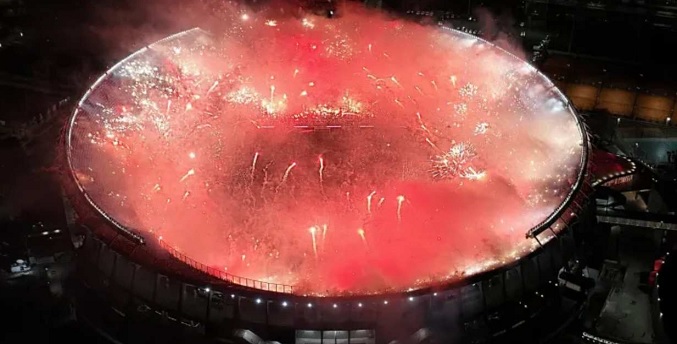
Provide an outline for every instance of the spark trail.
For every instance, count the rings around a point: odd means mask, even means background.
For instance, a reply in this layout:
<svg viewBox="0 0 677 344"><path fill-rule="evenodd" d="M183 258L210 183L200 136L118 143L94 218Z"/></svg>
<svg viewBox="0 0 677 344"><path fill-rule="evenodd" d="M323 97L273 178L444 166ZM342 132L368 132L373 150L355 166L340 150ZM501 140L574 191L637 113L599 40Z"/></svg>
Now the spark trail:
<svg viewBox="0 0 677 344"><path fill-rule="evenodd" d="M297 164L298 163L294 162L293 163L289 165L285 171L279 186L281 186L285 184L288 178L291 171Z"/></svg>
<svg viewBox="0 0 677 344"><path fill-rule="evenodd" d="M318 256L317 243L316 236L317 228L316 226L312 226L309 230L312 240L312 244L313 252L316 259Z"/></svg>
<svg viewBox="0 0 677 344"><path fill-rule="evenodd" d="M256 166L258 160L259 154L259 152L256 152L253 158L253 159L250 172L250 183L253 184Z"/></svg>
<svg viewBox="0 0 677 344"><path fill-rule="evenodd" d="M372 191L367 197L367 211L370 215L371 214L372 202L372 198L376 193L376 191Z"/></svg>
<svg viewBox="0 0 677 344"><path fill-rule="evenodd" d="M323 188L323 184L324 176L323 177L324 169L324 160L322 156L320 156L319 159L319 171L318 169L320 187Z"/></svg>
<svg viewBox="0 0 677 344"><path fill-rule="evenodd" d="M397 216L398 222L402 223L401 222L401 213L402 205L405 200L405 198L403 195L399 195L398 197L397 195Z"/></svg>
<svg viewBox="0 0 677 344"><path fill-rule="evenodd" d="M361 228L360 227L357 231L358 235L360 236L361 240L365 246L365 247L369 247L368 246L365 235L365 230Z"/></svg>
<svg viewBox="0 0 677 344"><path fill-rule="evenodd" d="M185 175L181 177L179 181L180 183L184 182L187 178L193 175L195 175L195 171L194 169L190 169Z"/></svg>

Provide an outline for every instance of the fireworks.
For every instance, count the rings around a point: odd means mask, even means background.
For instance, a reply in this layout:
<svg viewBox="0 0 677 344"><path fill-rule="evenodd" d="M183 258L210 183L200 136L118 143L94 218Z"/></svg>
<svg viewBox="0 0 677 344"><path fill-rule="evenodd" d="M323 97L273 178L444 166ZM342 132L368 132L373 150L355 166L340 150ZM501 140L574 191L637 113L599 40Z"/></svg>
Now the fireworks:
<svg viewBox="0 0 677 344"><path fill-rule="evenodd" d="M489 124L485 122L481 122L476 125L474 132L475 135L483 135L487 133L489 126Z"/></svg>
<svg viewBox="0 0 677 344"><path fill-rule="evenodd" d="M479 179L484 176L485 172L477 169L471 165L477 154L474 146L466 143L458 143L452 145L450 149L444 154L436 156L433 161L432 175L436 178L440 179L458 177L464 178L472 180Z"/></svg>
<svg viewBox="0 0 677 344"><path fill-rule="evenodd" d="M156 43L115 67L83 100L71 127L72 166L81 185L99 207L126 227L162 233L164 242L182 247L182 253L209 266L228 267L228 273L276 283L310 286L300 293L365 293L413 288L460 277L458 271L479 272L535 249L523 235L562 203L580 166L582 136L577 121L551 84L528 65L480 40L452 32L402 22L395 31L390 21L350 11L335 21L311 16L301 19L272 11L246 12L233 10L221 21L226 27L209 35L195 29Z"/></svg>

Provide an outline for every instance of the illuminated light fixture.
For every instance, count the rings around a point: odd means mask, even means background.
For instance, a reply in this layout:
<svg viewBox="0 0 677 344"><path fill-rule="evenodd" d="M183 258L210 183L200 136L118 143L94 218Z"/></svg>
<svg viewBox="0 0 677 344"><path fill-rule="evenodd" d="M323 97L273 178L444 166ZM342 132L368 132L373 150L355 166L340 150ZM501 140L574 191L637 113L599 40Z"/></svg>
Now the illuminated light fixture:
<svg viewBox="0 0 677 344"><path fill-rule="evenodd" d="M45 231L41 233L43 234L41 235L47 235L50 233L46 231Z"/></svg>
<svg viewBox="0 0 677 344"><path fill-rule="evenodd" d="M257 304L259 304L263 301L259 298L257 298L256 301Z"/></svg>
<svg viewBox="0 0 677 344"><path fill-rule="evenodd" d="M362 308L361 307L364 305L362 303L358 303L358 307Z"/></svg>
<svg viewBox="0 0 677 344"><path fill-rule="evenodd" d="M205 292L209 293L211 291L209 287L206 287L205 290Z"/></svg>
<svg viewBox="0 0 677 344"><path fill-rule="evenodd" d="M241 19L244 21L245 21L249 19L249 15L245 13L241 15Z"/></svg>
<svg viewBox="0 0 677 344"><path fill-rule="evenodd" d="M312 303L308 303L307 306L308 308L312 308Z"/></svg>
<svg viewBox="0 0 677 344"><path fill-rule="evenodd" d="M285 301L283 301L282 304L283 307L287 307L288 303Z"/></svg>
<svg viewBox="0 0 677 344"><path fill-rule="evenodd" d="M434 294L433 292L433 296L437 296L437 295L436 291Z"/></svg>
<svg viewBox="0 0 677 344"><path fill-rule="evenodd" d="M231 298L235 298L235 294L231 294Z"/></svg>
<svg viewBox="0 0 677 344"><path fill-rule="evenodd" d="M387 306L388 302L386 299L383 303L384 303L385 306L386 304Z"/></svg>
<svg viewBox="0 0 677 344"><path fill-rule="evenodd" d="M333 308L337 308L339 306L337 304L333 304Z"/></svg>
<svg viewBox="0 0 677 344"><path fill-rule="evenodd" d="M409 297L409 299L408 297L409 301L414 301L414 297Z"/></svg>
<svg viewBox="0 0 677 344"><path fill-rule="evenodd" d="M54 233L58 233L57 234L61 232L58 228L57 230L54 230Z"/></svg>

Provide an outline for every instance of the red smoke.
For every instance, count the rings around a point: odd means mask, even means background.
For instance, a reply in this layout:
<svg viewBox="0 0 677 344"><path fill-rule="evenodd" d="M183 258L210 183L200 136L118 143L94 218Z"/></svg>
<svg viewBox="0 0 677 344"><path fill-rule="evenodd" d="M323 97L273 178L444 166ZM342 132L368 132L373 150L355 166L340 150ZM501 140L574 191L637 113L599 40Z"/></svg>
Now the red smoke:
<svg viewBox="0 0 677 344"><path fill-rule="evenodd" d="M210 36L197 29L157 44L119 66L84 102L73 129L73 165L80 181L96 203L127 227L157 235L200 262L244 277L293 285L296 292L324 295L404 290L458 278L514 260L533 248L534 242L523 238L526 231L551 213L567 193L579 167L581 135L574 118L550 83L527 64L473 36L391 19L360 9L343 10L339 19L294 15L276 10L255 12L228 7Z"/></svg>

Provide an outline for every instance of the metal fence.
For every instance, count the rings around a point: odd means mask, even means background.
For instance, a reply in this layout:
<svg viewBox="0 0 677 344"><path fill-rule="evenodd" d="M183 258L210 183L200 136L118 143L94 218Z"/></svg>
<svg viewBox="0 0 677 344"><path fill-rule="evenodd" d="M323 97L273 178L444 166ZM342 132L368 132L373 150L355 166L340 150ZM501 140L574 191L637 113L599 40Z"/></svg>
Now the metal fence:
<svg viewBox="0 0 677 344"><path fill-rule="evenodd" d="M164 240L159 240L160 246L176 258L188 265L194 268L210 275L234 284L250 288L281 293L293 294L293 287L288 285L266 282L233 275L210 266L207 266L185 255L170 245Z"/></svg>

